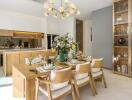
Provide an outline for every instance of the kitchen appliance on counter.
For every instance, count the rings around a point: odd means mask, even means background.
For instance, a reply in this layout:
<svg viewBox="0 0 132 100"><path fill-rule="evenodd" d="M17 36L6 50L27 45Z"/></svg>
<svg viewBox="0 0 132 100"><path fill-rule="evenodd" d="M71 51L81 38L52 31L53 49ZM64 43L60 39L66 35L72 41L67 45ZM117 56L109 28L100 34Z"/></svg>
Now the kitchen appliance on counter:
<svg viewBox="0 0 132 100"><path fill-rule="evenodd" d="M29 43L28 42L24 42L23 44L24 48L29 48Z"/></svg>

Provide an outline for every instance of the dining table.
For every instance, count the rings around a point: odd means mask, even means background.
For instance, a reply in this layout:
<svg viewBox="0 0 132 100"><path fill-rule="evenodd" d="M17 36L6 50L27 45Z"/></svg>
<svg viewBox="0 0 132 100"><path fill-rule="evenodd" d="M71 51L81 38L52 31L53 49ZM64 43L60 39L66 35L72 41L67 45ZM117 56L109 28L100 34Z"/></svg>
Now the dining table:
<svg viewBox="0 0 132 100"><path fill-rule="evenodd" d="M65 68L70 67L72 66L72 70L74 70L76 65L77 64L87 62L85 61L78 61L77 63L77 60L75 64L75 62L66 62L60 63L62 62L55 62L54 65L56 66L51 69L43 69L43 70L42 72L42 68L44 68L43 66L45 65L41 64L35 64L31 65L23 64L17 64L13 65L13 96L19 98L25 98L25 100L35 100L35 93L36 89L35 82L37 80L34 80L38 77L42 77L45 78L49 76L52 69L53 70L57 70Z"/></svg>

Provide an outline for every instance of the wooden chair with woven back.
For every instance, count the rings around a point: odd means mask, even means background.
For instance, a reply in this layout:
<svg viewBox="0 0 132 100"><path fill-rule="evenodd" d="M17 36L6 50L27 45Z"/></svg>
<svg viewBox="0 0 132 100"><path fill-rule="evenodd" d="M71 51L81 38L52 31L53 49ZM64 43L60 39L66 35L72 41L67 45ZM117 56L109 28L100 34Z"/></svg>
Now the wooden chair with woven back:
<svg viewBox="0 0 132 100"><path fill-rule="evenodd" d="M63 68L65 69L51 71L50 75L49 76L48 80L44 80L40 78L36 78L36 100L38 100L38 90L39 90L48 97L48 100L58 100L62 98L64 98L64 96L66 96L70 94L72 94L72 96L73 100L77 100L75 99L75 95L72 82L72 71L70 67L68 68Z"/></svg>
<svg viewBox="0 0 132 100"><path fill-rule="evenodd" d="M93 86L91 74L91 67L89 62L81 64L78 64L77 63L76 68L74 72L74 82L75 86L74 84L76 92L76 93L80 99L80 94L78 89L81 87L85 86L89 84L90 84L91 90L92 90L92 94L95 95L95 91Z"/></svg>
<svg viewBox="0 0 132 100"><path fill-rule="evenodd" d="M96 88L95 82L96 80L101 80L104 83L105 88L107 88L107 84L106 84L105 76L104 76L104 72L103 72L103 58L95 59L92 60L91 66L92 66L92 79L93 79L94 88ZM97 90L96 93L97 93ZM95 90L96 90L96 89Z"/></svg>

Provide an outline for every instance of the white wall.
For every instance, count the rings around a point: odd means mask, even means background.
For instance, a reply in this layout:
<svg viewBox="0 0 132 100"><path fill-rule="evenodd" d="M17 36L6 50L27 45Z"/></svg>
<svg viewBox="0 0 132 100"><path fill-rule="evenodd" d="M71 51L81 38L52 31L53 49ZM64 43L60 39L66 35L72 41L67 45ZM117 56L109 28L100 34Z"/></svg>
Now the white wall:
<svg viewBox="0 0 132 100"><path fill-rule="evenodd" d="M92 33L93 35L92 50L93 57L97 58L102 57L104 58L104 64L106 68L112 68L112 40L113 42L112 35L112 6L108 6L110 7L106 7L102 9L95 11L93 13L91 17L92 21L92 28L93 32Z"/></svg>
<svg viewBox="0 0 132 100"><path fill-rule="evenodd" d="M3 10L9 11L22 13L23 14L35 16L40 17L44 16L43 15L43 4L38 3L33 1L25 0L0 0L0 9Z"/></svg>
<svg viewBox="0 0 132 100"><path fill-rule="evenodd" d="M76 24L75 20L76 22L75 18L71 17L69 18L68 18L64 20L60 20L60 28L59 26L60 30L60 33L63 34L69 33L73 35L71 36L75 37L73 38L76 39Z"/></svg>
<svg viewBox="0 0 132 100"><path fill-rule="evenodd" d="M9 29L14 30L27 31L43 32L46 30L46 26L42 27L44 28L43 31L41 30L41 26L42 24L40 23L44 22L42 23L46 25L46 20L38 17L27 15L19 13L4 11L0 10L0 29Z"/></svg>

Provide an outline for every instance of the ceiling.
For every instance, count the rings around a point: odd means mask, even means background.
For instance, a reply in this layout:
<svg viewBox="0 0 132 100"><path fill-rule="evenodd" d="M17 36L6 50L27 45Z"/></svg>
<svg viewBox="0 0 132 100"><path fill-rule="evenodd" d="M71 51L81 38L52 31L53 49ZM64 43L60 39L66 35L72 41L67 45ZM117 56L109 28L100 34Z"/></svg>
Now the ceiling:
<svg viewBox="0 0 132 100"><path fill-rule="evenodd" d="M87 18L90 14L91 12L105 7L112 5L112 0L69 0L72 2L77 6L81 13L82 14L78 17L83 18ZM31 0L34 1L38 2L42 4L46 1L48 0Z"/></svg>

